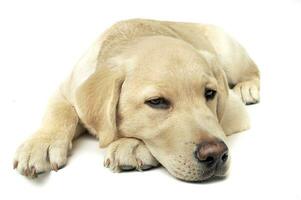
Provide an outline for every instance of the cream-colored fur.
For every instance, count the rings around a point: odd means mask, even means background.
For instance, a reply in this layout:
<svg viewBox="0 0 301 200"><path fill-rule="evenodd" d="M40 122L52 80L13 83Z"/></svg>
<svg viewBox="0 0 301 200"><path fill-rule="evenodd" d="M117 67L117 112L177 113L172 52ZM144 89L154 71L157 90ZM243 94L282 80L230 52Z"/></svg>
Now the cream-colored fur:
<svg viewBox="0 0 301 200"><path fill-rule="evenodd" d="M245 130L249 127L249 121L243 104L250 104L259 102L259 71L244 49L233 39L220 29L211 25L136 19L116 23L97 40L75 67L70 76L63 83L50 102L43 122L40 129L18 149L13 166L23 174L30 177L34 177L39 173L51 170L57 170L67 163L67 151L71 148L72 140L83 131L83 127L98 138L101 147L109 146L104 164L115 171L126 170L134 168L141 170L156 166L160 163L173 175L181 179L191 181L198 181L206 179L213 175L224 176L229 166L229 160L223 168L209 174L198 164L193 156L196 145L206 138L218 138L226 142L226 135ZM170 106L166 109L153 109L144 102L155 97L164 97L170 101ZM216 97L211 100L206 100L203 95L206 87L217 91Z"/></svg>

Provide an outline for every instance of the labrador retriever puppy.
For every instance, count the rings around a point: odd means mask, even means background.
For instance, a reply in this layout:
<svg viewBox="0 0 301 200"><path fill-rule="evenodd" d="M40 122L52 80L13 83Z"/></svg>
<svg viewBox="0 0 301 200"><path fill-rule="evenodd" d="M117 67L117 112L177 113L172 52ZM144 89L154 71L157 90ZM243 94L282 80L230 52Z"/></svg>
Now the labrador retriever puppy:
<svg viewBox="0 0 301 200"><path fill-rule="evenodd" d="M22 174L29 177L35 177L40 173L59 169L66 164L68 151L72 148L72 141L86 130L99 139L100 147L108 147L104 161L104 165L115 171L136 169L143 170L162 165L174 176L184 181L202 181L214 176L225 176L229 167L230 157L226 136L249 128L249 123L244 104L253 104L259 102L259 72L257 67L240 44L218 27L210 25L137 19L117 22L103 34L80 60L69 77L61 85L51 99L44 118L39 130L17 149L13 166Z"/></svg>

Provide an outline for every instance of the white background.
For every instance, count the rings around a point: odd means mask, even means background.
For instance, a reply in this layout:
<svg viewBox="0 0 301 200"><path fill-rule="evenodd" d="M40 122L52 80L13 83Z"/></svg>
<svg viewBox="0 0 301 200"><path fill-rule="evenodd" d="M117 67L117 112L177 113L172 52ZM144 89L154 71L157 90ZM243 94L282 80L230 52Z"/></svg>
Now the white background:
<svg viewBox="0 0 301 200"><path fill-rule="evenodd" d="M39 0L13 1L0 1L0 120L1 124L0 151L0 199L58 199L62 198L97 199L219 199L301 199L301 168L300 93L301 79L300 75L301 59L301 2L296 0L276 1L199 1L195 0L175 1L132 1L128 0L120 1L109 0L105 1L64 1L60 0L44 1ZM98 35L113 23L119 20L137 17L179 21L201 22L219 25L241 42L260 68L262 76L261 100L260 104L247 107L253 124L250 130L230 137L232 156L232 166L230 175L223 180L194 184L180 181L172 177L162 168L145 172L113 173L102 166L104 151L98 148L98 142L93 137L85 137L76 142L67 166L58 172L52 172L35 180L28 180L12 169L12 161L15 150L38 126L50 94L70 71L76 62Z"/></svg>

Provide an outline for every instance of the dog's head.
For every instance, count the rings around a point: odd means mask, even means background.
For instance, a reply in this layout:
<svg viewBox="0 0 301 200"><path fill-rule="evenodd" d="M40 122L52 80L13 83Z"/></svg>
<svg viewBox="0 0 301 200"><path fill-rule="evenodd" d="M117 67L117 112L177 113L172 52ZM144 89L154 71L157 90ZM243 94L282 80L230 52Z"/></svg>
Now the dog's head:
<svg viewBox="0 0 301 200"><path fill-rule="evenodd" d="M189 181L199 181L207 179L212 176L224 176L228 168L229 163L228 154L228 149L225 143L225 135L219 123L222 118L226 100L228 95L228 88L225 76L216 59L197 51L191 46L183 41L166 37L158 36L139 39L119 55L107 61L107 67L101 66L84 85L85 89L82 98L89 103L86 113L86 120L95 127L95 132L99 132L100 141L102 146L106 146L115 139L119 137L132 137L140 139L145 143L154 156L170 173L178 178Z"/></svg>

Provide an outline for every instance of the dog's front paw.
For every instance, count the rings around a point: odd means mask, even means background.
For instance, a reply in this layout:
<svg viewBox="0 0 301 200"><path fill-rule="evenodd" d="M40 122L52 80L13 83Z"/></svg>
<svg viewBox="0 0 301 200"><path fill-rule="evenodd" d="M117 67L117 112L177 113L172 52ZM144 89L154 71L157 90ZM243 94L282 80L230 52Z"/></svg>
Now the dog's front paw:
<svg viewBox="0 0 301 200"><path fill-rule="evenodd" d="M61 168L66 164L67 160L67 155L69 147L72 145L65 141L60 139L60 140L45 136L38 136L30 139L21 145L18 149L15 156L14 163L14 169L16 169L23 175L33 178L37 177L38 174L52 170L56 171Z"/></svg>
<svg viewBox="0 0 301 200"><path fill-rule="evenodd" d="M252 81L247 81L238 83L233 89L233 90L241 99L246 105L255 104L259 102L259 86L258 81L254 81L250 80Z"/></svg>
<svg viewBox="0 0 301 200"><path fill-rule="evenodd" d="M122 138L110 144L107 151L104 162L104 166L109 168L116 172L132 170L136 169L140 171L149 169L155 167L159 165L158 161L154 158L147 148L143 142L137 139L129 138Z"/></svg>

